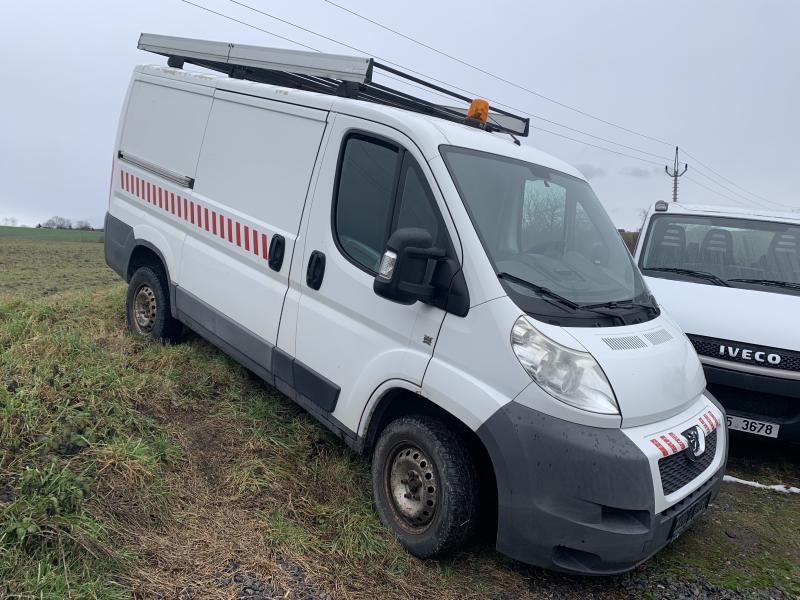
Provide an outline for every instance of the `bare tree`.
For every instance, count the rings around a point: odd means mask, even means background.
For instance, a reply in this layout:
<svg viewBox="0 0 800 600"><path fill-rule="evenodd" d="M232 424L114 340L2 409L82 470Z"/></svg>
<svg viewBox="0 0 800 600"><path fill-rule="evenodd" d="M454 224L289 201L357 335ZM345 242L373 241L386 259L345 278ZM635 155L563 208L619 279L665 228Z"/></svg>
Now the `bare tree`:
<svg viewBox="0 0 800 600"><path fill-rule="evenodd" d="M5 226L17 227L18 223L17 219L14 217L4 217L0 223L1 224Z"/></svg>
<svg viewBox="0 0 800 600"><path fill-rule="evenodd" d="M42 224L43 227L53 229L72 229L72 224L70 220L63 217L57 216L53 216Z"/></svg>
<svg viewBox="0 0 800 600"><path fill-rule="evenodd" d="M91 225L88 221L84 220L79 220L75 222L74 228L80 230L91 230L93 229Z"/></svg>

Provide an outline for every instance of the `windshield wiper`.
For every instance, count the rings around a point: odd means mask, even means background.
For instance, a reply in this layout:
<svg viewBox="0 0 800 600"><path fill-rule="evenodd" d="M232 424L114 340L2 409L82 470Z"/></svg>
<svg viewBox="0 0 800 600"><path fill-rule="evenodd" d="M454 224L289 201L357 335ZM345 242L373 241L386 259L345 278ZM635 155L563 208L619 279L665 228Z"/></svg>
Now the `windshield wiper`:
<svg viewBox="0 0 800 600"><path fill-rule="evenodd" d="M647 271L664 272L680 274L707 280L718 286L730 287L730 285L723 279L709 272L688 269L678 268L656 267L646 267L642 270Z"/></svg>
<svg viewBox="0 0 800 600"><path fill-rule="evenodd" d="M505 272L501 272L496 275L500 278L530 289L538 293L539 295L551 298L568 307L573 310L579 309L580 305L560 295L546 287L538 285L518 277Z"/></svg>
<svg viewBox="0 0 800 600"><path fill-rule="evenodd" d="M759 279L737 278L727 280L733 282L738 282L749 283L767 286L782 287L790 289L800 289L800 283L780 281L779 280Z"/></svg>
<svg viewBox="0 0 800 600"><path fill-rule="evenodd" d="M655 305L638 302L636 302L632 299L626 300L615 300L601 303L580 305L580 308L585 309L608 308L612 309L619 308L640 308L650 310L655 310Z"/></svg>

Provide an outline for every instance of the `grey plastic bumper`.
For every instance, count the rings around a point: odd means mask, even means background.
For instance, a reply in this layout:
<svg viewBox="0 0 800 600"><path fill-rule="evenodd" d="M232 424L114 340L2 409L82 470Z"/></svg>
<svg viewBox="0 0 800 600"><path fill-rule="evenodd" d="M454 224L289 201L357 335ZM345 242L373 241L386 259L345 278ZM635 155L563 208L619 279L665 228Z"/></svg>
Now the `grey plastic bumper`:
<svg viewBox="0 0 800 600"><path fill-rule="evenodd" d="M648 459L620 430L595 428L571 423L543 414L512 401L492 416L478 431L492 458L498 485L498 517L497 550L525 563L563 571L597 575L621 573L631 569L654 554L669 542L675 517L700 498L715 499L721 485L725 465L696 491L676 505L657 515L654 510L654 487Z"/></svg>

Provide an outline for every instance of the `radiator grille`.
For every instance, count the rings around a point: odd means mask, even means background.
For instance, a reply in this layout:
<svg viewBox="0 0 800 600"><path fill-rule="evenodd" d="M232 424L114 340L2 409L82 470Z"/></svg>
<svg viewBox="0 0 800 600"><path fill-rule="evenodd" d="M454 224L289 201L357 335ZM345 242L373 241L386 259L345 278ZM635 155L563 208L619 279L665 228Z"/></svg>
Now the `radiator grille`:
<svg viewBox="0 0 800 600"><path fill-rule="evenodd" d="M659 468L664 495L668 495L680 489L698 477L712 462L716 453L717 437L717 430L706 436L706 452L695 461L688 459L689 448L677 453L659 460Z"/></svg>
<svg viewBox="0 0 800 600"><path fill-rule="evenodd" d="M727 340L692 335L688 335L697 353L702 356L707 356L744 364L749 364L772 369L800 372L800 352L749 344ZM767 361L762 362L741 358L741 349L753 350L753 354L760 352L779 355L781 359L778 364L773 364ZM739 349L738 355L733 358L727 350L728 346ZM726 351L724 355L720 352L720 346L726 346Z"/></svg>

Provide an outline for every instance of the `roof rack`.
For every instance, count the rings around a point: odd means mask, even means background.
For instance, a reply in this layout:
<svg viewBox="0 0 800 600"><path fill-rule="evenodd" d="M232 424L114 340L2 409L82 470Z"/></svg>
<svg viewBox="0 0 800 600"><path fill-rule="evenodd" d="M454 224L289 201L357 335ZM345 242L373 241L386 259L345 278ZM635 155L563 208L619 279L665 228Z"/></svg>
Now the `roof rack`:
<svg viewBox="0 0 800 600"><path fill-rule="evenodd" d="M377 70L416 85L470 104L473 99L375 61L371 58L273 48L142 33L138 43L139 49L166 56L170 67L181 68L187 63L223 73L235 78L357 99L391 106L481 128L487 131L507 133L513 136L527 136L529 132L529 119L492 107L485 123L466 117L466 108L440 105L373 81L373 71Z"/></svg>

